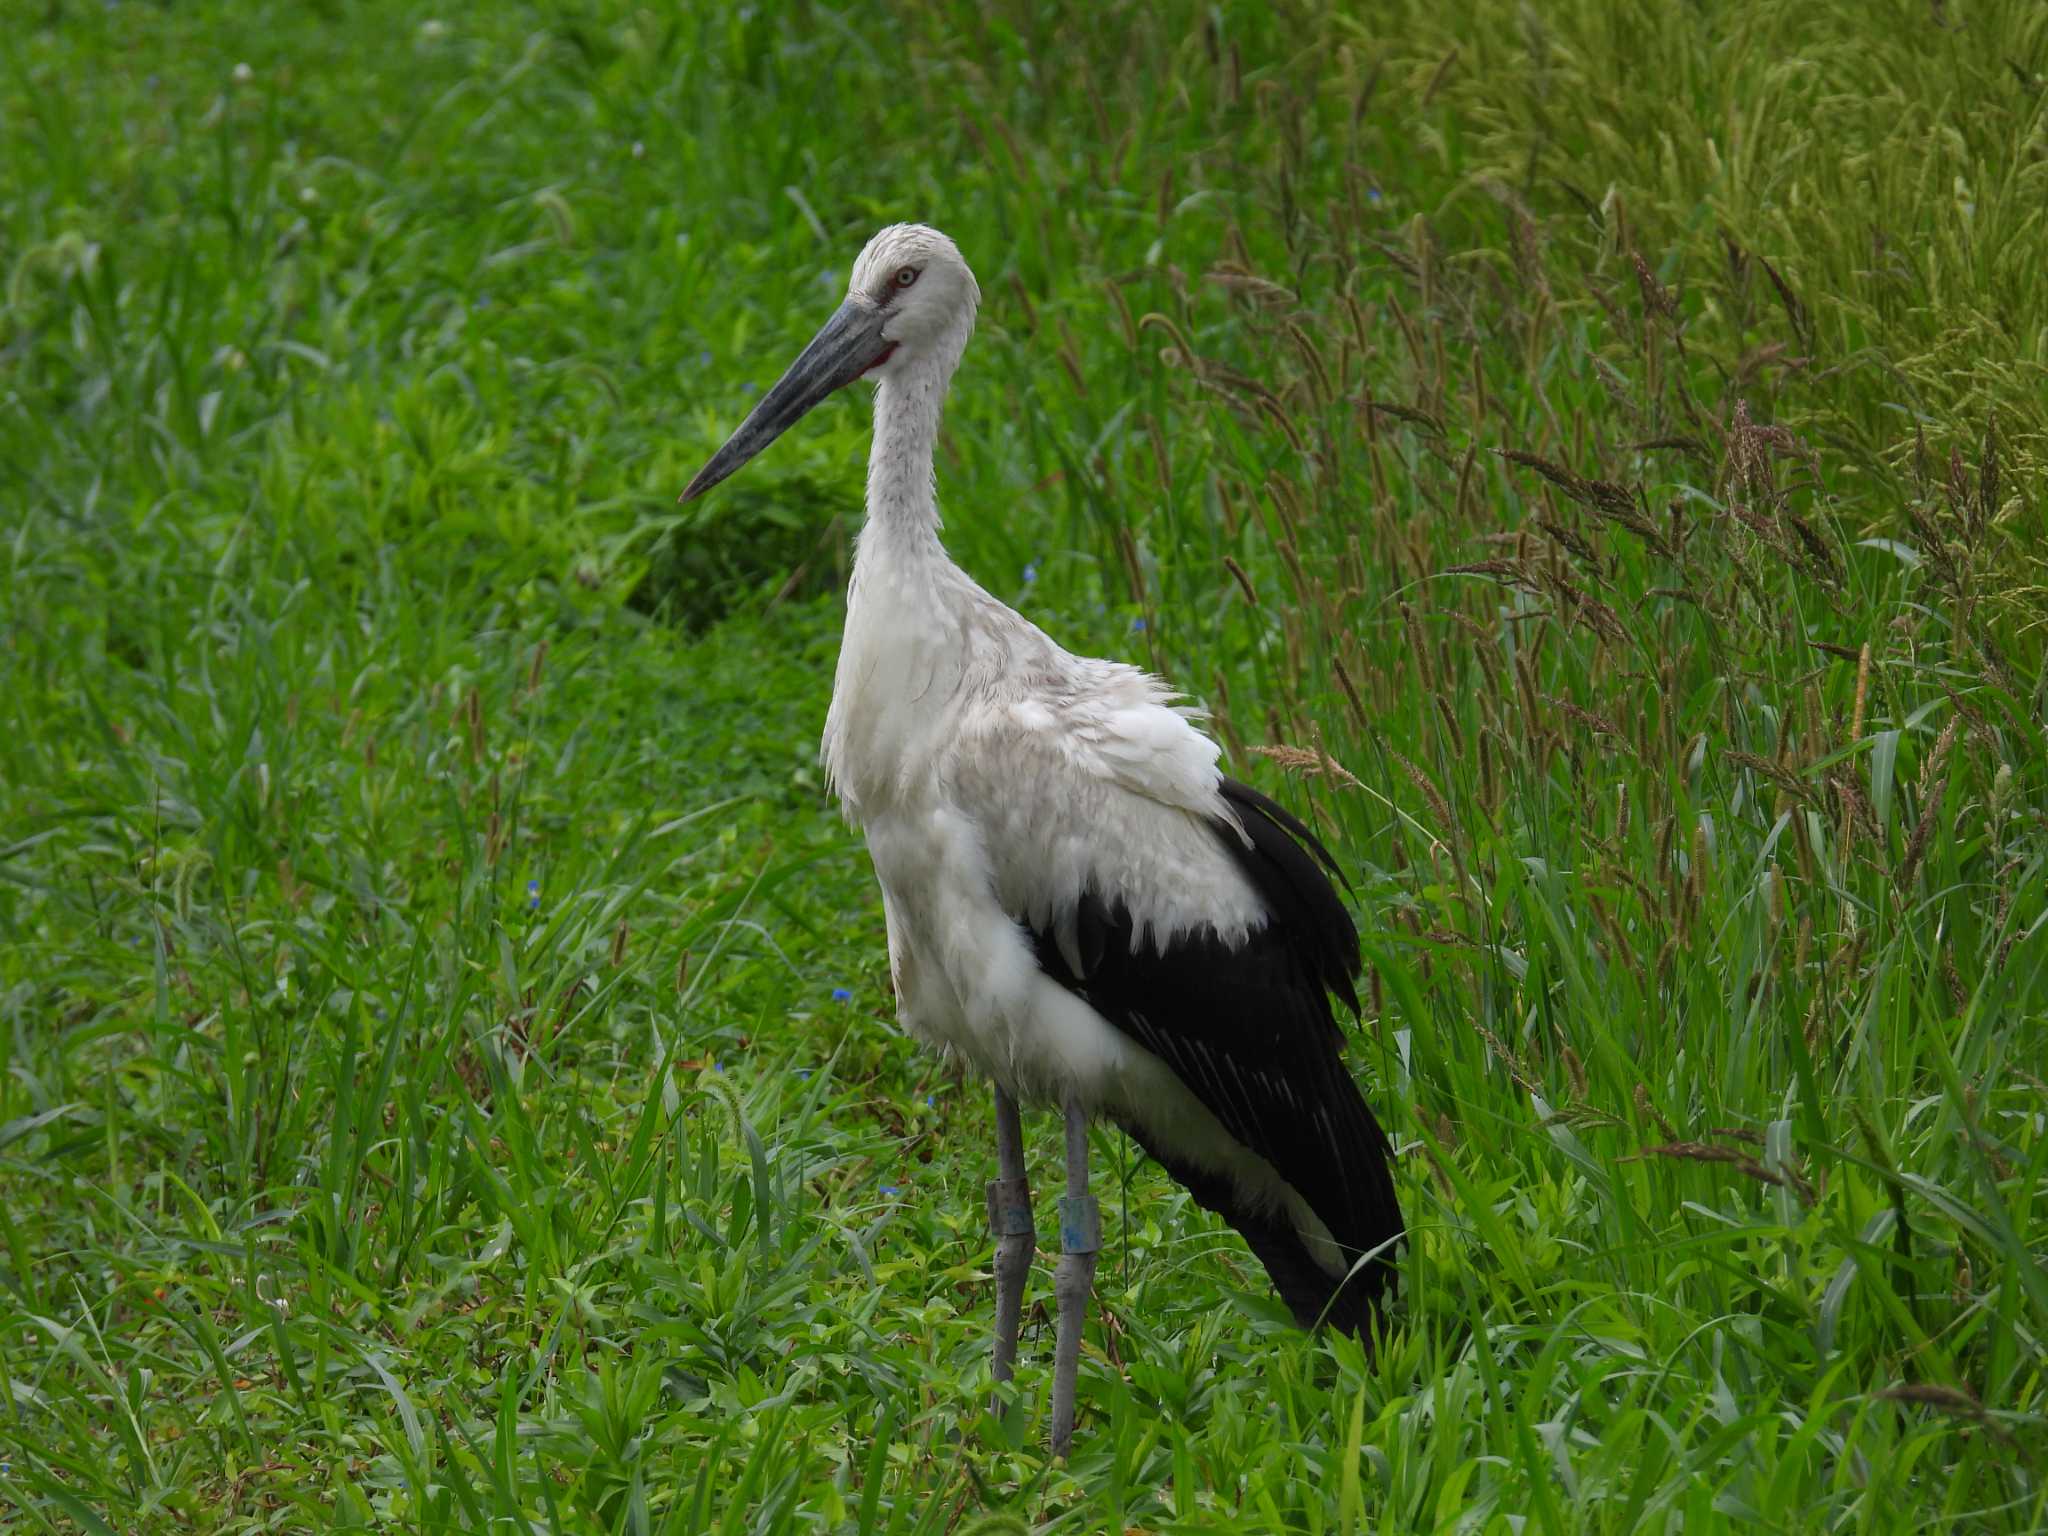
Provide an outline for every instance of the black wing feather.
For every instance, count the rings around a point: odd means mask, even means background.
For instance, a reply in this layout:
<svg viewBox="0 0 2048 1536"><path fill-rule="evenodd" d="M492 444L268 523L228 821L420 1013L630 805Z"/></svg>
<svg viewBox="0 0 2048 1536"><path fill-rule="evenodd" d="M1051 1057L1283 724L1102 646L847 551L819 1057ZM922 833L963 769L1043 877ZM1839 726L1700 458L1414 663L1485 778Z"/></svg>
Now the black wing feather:
<svg viewBox="0 0 2048 1536"><path fill-rule="evenodd" d="M1128 912L1087 892L1076 915L1080 973L1062 952L1051 927L1031 931L1040 967L1170 1067L1238 1143L1266 1159L1327 1226L1349 1262L1390 1244L1403 1228L1391 1177L1389 1145L1344 1066L1330 992L1356 1011L1355 979L1361 970L1356 929L1326 874L1336 862L1303 824L1263 795L1226 778L1222 791L1239 825L1218 818L1211 827L1268 908L1269 922L1233 948L1213 933L1180 936L1164 949L1138 939ZM1124 1129L1203 1204L1238 1228L1304 1326L1323 1318L1358 1332L1392 1272L1385 1252L1342 1287L1319 1266L1283 1216L1246 1206L1228 1178L1166 1156L1138 1113Z"/></svg>
<svg viewBox="0 0 2048 1536"><path fill-rule="evenodd" d="M1222 780L1222 796L1236 814L1249 842L1226 836L1223 841L1235 860L1267 902L1275 924L1291 936L1309 970L1355 1014L1359 1011L1354 985L1361 968L1356 927L1323 870L1343 878L1334 858L1308 827L1272 800L1249 787L1227 778Z"/></svg>

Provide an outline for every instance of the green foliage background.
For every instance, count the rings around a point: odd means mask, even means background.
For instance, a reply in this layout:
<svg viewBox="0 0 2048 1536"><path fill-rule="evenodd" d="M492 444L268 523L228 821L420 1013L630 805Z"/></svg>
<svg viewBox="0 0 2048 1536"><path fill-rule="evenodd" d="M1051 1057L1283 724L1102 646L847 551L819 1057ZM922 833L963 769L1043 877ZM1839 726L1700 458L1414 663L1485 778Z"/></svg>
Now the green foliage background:
<svg viewBox="0 0 2048 1536"><path fill-rule="evenodd" d="M2043 1523L2048 860L2041 575L2048 394L2048 12L2033 4L1415 5L636 7L605 0L452 8L335 4L43 5L0 39L0 534L0 1513L28 1530L940 1531L958 1529L1349 1531L2029 1530ZM895 1036L866 859L822 795L814 760L864 462L866 407L834 404L704 503L673 495L833 305L861 241L899 217L942 224L976 265L985 306L949 411L939 474L954 554L1072 647L1140 659L1207 703L1236 767L1316 817L1353 873L1371 980L1352 1063L1397 1143L1413 1240L1377 1347L1296 1334L1238 1243L1106 1135L1111 1218L1073 1462L1042 1459L1048 1328L1031 1328L1011 1414L988 1414L985 1098Z"/></svg>

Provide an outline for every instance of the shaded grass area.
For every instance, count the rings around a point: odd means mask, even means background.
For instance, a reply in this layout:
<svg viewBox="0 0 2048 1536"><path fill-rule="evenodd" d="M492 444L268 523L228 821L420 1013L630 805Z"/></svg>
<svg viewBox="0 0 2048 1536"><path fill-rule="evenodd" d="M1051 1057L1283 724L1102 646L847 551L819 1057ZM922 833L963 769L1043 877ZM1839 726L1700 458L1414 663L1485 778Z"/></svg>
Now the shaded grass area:
<svg viewBox="0 0 2048 1536"><path fill-rule="evenodd" d="M1476 0L1365 26L1341 10L1107 8L1083 26L1031 6L658 12L623 7L66 9L7 43L2 464L8 513L0 916L0 1499L38 1529L953 1530L987 1511L1058 1529L2028 1529L2040 1523L2044 999L2039 296L2022 255L2039 218L2041 30L2028 7L1519 11ZM1317 815L1355 872L1373 984L1353 1063L1396 1139L1414 1238L1378 1350L1294 1334L1241 1249L1109 1137L1096 1150L1117 1176L1074 1464L1042 1466L1043 1333L1007 1423L986 1415L985 1105L893 1036L866 862L822 801L812 761L864 448L864 410L823 411L706 506L672 494L829 308L868 231L927 215L961 240L986 297L941 454L952 548L1071 645L1146 660L1207 701L1238 765Z"/></svg>

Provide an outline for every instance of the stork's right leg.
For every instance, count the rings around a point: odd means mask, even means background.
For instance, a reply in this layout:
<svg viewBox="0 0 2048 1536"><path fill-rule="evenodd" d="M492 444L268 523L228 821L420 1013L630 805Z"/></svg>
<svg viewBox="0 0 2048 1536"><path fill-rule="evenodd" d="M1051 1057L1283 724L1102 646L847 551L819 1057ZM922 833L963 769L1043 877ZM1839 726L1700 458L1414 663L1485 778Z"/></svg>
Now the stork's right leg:
<svg viewBox="0 0 2048 1536"><path fill-rule="evenodd" d="M1087 1305L1090 1298L1100 1242L1099 1204L1089 1191L1088 1158L1088 1120L1078 1102L1069 1101L1065 1111L1067 1197L1060 1202L1062 1253L1055 1274L1057 1317L1054 1382L1051 1403L1051 1453L1064 1460L1070 1452L1074 1424L1078 1364Z"/></svg>
<svg viewBox="0 0 2048 1536"><path fill-rule="evenodd" d="M1035 1229L1026 1173L1018 1103L999 1085L995 1089L996 1130L1000 1177L986 1187L991 1228L995 1236L996 1330L991 1374L998 1383L1011 1379L1020 1328L1024 1286L1035 1251Z"/></svg>

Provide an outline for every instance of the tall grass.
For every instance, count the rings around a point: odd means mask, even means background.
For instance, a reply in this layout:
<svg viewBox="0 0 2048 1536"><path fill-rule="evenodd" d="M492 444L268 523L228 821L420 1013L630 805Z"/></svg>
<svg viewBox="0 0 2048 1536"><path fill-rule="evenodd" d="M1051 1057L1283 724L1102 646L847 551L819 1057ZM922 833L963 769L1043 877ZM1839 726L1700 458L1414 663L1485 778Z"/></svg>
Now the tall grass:
<svg viewBox="0 0 2048 1536"><path fill-rule="evenodd" d="M2043 309L2033 271L2047 37L2032 7L1394 8L903 6L892 11L518 6L440 15L392 1L338 10L59 8L5 42L0 441L8 583L0 666L0 1508L24 1529L787 1530L1384 1530L2027 1529L2040 1525L2048 813L2039 596ZM1042 1461L1045 1336L1028 1332L1016 1414L987 1414L986 1106L895 1038L866 863L819 794L814 765L866 413L826 410L707 507L672 494L829 308L859 240L895 217L929 217L961 240L986 298L941 449L949 543L976 574L1077 646L1141 659L1208 703L1236 767L1315 815L1353 872L1371 971L1353 1065L1395 1138L1412 1234L1387 1332L1372 1348L1295 1333L1236 1242L1107 1136L1117 1180L1073 1464Z"/></svg>

